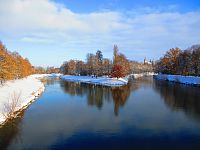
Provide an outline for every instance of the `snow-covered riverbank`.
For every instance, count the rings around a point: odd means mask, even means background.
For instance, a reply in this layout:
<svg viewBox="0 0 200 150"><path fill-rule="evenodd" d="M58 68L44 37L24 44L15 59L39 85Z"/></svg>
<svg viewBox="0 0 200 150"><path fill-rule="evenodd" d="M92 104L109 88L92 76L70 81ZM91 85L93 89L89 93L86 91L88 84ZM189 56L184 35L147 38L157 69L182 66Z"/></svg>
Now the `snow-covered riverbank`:
<svg viewBox="0 0 200 150"><path fill-rule="evenodd" d="M12 81L8 81L3 85L0 86L0 125L4 123L5 122L7 118L5 117L6 115L5 105L8 105L8 101L11 102L11 98L15 95L15 97L19 96L20 98L19 105L18 103L14 111L21 111L26 108L43 92L45 88L44 85L39 79L46 77L60 78L63 80L71 81L76 82L80 82L94 84L108 86L120 86L125 85L128 83L128 79L130 75L126 77L117 79L118 78L101 77L95 78L97 77L87 76L75 76L71 75L53 74L36 74L30 76L26 78L21 79ZM135 78L143 76L145 76L148 74L134 74Z"/></svg>
<svg viewBox="0 0 200 150"><path fill-rule="evenodd" d="M200 87L200 77L190 76L173 75L160 74L156 75L153 77L158 80L163 80L167 81L180 83L183 84L199 85Z"/></svg>
<svg viewBox="0 0 200 150"><path fill-rule="evenodd" d="M9 111L10 111L8 107L11 107L12 100L11 99L18 97L19 97L19 101L17 103L15 108L14 109L15 112L19 112L26 108L40 95L44 92L45 87L44 85L39 79L46 77L59 77L62 75L60 74L34 74L36 75L31 75L26 78L11 81L7 81L7 82L0 86L0 126L5 123L5 122L7 119ZM17 113L15 113L12 117L16 117L17 115Z"/></svg>
<svg viewBox="0 0 200 150"><path fill-rule="evenodd" d="M8 118L6 118L8 112L7 112L9 108L6 107L11 106L12 100L10 100L14 97L19 97L19 101L17 103L15 108L14 109L15 111L19 111L24 109L29 105L43 92L45 88L43 83L40 80L33 76L29 76L29 77L12 81L8 81L2 85L0 87L0 125L4 123Z"/></svg>
<svg viewBox="0 0 200 150"><path fill-rule="evenodd" d="M133 74L128 75L134 77L134 79L140 78L143 77L157 75L153 72L144 72L146 73Z"/></svg>
<svg viewBox="0 0 200 150"><path fill-rule="evenodd" d="M139 77L152 76L156 74L152 72L144 72L146 73L135 74L131 74L125 77L117 79L118 78L103 77L99 77L95 78L97 77L87 76L82 76L66 75L61 76L59 77L63 80L75 82L79 82L93 84L108 86L122 86L127 84L130 77L134 77L134 79L141 78Z"/></svg>
<svg viewBox="0 0 200 150"><path fill-rule="evenodd" d="M39 78L40 80L40 78L49 77L54 78L58 78L64 74L32 74L34 75L30 75L35 78Z"/></svg>
<svg viewBox="0 0 200 150"><path fill-rule="evenodd" d="M101 77L95 78L97 77L87 76L77 76L69 75L65 75L60 77L62 78L60 79L68 81L77 82L87 83L100 85L109 86L119 86L126 85L128 82L128 78L122 78L116 79L118 78Z"/></svg>

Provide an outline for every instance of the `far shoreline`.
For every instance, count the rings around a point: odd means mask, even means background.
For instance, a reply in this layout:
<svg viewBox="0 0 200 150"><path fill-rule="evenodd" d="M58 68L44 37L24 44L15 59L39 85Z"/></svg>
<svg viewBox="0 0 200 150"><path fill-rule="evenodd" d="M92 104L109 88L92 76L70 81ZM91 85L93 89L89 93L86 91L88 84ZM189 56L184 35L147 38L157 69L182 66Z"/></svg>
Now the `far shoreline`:
<svg viewBox="0 0 200 150"><path fill-rule="evenodd" d="M117 87L127 85L129 81L129 79L131 76L135 79L146 76L152 76L155 74L151 72L143 72L145 73L134 74L130 74L124 77L119 78L115 78L104 76L95 77L91 76L86 76L70 75L62 75L61 74L60 79L64 81L77 82L85 83L90 84L106 86L111 87Z"/></svg>
<svg viewBox="0 0 200 150"><path fill-rule="evenodd" d="M200 77L198 76L188 76L176 75L162 74L158 74L153 76L154 78L154 79L162 81L172 82L180 84L190 85L192 86L196 86L200 87Z"/></svg>

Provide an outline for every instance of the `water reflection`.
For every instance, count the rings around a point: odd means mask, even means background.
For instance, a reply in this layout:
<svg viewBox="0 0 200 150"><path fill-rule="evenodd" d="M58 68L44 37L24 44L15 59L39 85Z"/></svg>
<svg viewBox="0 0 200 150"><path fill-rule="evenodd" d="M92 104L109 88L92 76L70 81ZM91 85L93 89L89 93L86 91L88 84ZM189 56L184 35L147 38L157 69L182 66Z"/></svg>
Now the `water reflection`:
<svg viewBox="0 0 200 150"><path fill-rule="evenodd" d="M128 85L120 87L111 88L112 97L114 102L114 112L117 117L119 110L120 107L124 106L127 100L130 95L131 88L131 84L128 84Z"/></svg>
<svg viewBox="0 0 200 150"><path fill-rule="evenodd" d="M163 81L157 81L155 80L153 85L156 90L161 96L164 100L166 105L173 110L176 111L180 110L184 112L197 120L200 120L200 98L199 87L196 87L178 84L171 83Z"/></svg>
<svg viewBox="0 0 200 150"><path fill-rule="evenodd" d="M23 112L19 117L7 123L1 128L0 129L0 150L2 150L7 149L10 144L14 141L16 143L22 143L21 134L21 127Z"/></svg>
<svg viewBox="0 0 200 150"><path fill-rule="evenodd" d="M58 78L50 77L46 77L40 80L47 86L52 85L58 82L59 81L61 80Z"/></svg>
<svg viewBox="0 0 200 150"><path fill-rule="evenodd" d="M117 117L119 112L120 107L123 107L128 99L130 95L131 92L133 92L143 86L143 87L150 86L152 83L152 78L141 78L143 79L133 80L132 80L126 85L118 87L111 87L98 85L90 84L75 82L59 81L61 82L60 84L65 93L67 93L71 95L72 96L86 96L88 105L95 106L99 109L101 109L103 106L104 102L113 102L114 106L114 113Z"/></svg>
<svg viewBox="0 0 200 150"><path fill-rule="evenodd" d="M146 149L149 147L153 149L174 149L174 144L182 150L188 145L187 149L199 149L200 133L200 122L191 120L191 117L181 112L186 112L186 114L192 114L195 118L199 118L199 111L200 105L198 101L200 98L198 92L199 88L173 84L155 81L150 78L140 78L142 79L132 80L128 85L120 87L107 87L81 83L67 82L52 79L46 80L46 89L42 96L26 110L25 116L14 121L14 124L9 124L0 130L0 149L12 149L16 150L27 149L72 149ZM173 110L181 110L178 113Z"/></svg>
<svg viewBox="0 0 200 150"><path fill-rule="evenodd" d="M87 104L91 106L95 106L99 109L101 109L102 108L105 101L108 102L112 102L113 100L114 106L114 111L115 115L118 115L119 109L121 107L125 104L130 94L131 88L131 84L119 87L110 87L97 85L82 83L66 82L62 82L61 80L61 86L65 92L73 96L86 96L87 98Z"/></svg>

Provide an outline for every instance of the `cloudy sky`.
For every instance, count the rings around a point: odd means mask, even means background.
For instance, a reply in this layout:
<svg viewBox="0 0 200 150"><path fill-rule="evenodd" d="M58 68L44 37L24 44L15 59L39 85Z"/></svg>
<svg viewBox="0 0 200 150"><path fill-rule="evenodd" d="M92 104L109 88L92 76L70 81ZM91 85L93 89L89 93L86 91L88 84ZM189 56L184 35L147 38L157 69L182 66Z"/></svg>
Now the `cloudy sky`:
<svg viewBox="0 0 200 150"><path fill-rule="evenodd" d="M139 61L143 61L144 57L155 60L162 56L168 48L177 47L184 49L194 44L200 44L200 0L162 0L158 1L142 0L101 0L97 2L97 0L0 0L0 39L6 46L8 50L14 51L18 51L23 57L27 57L33 65L40 66L60 66L65 60L74 59L80 59L84 60L87 53L94 52L99 49L103 52L104 57L112 58L112 49L114 44L117 44L121 52L125 54L130 59Z"/></svg>

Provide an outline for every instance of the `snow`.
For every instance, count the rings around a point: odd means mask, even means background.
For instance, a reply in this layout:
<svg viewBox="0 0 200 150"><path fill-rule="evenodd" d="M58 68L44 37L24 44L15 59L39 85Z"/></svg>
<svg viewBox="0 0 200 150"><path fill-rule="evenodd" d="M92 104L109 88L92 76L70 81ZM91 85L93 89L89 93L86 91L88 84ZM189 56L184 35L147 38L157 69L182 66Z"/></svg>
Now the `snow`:
<svg viewBox="0 0 200 150"><path fill-rule="evenodd" d="M144 73L135 74L131 74L128 76L133 76L134 78L135 79L140 78L146 76L152 76L156 74L153 72L146 72Z"/></svg>
<svg viewBox="0 0 200 150"><path fill-rule="evenodd" d="M164 80L174 82L185 84L200 85L200 77L190 76L173 75L160 74L153 76L156 78L154 79L160 80Z"/></svg>
<svg viewBox="0 0 200 150"><path fill-rule="evenodd" d="M93 84L109 86L119 86L126 85L128 82L129 77L132 76L136 79L141 77L148 76L152 76L156 74L152 72L144 72L146 73L135 74L131 74L125 77L121 78L111 78L107 76L104 76L96 78L93 76L81 76L65 75L59 77L63 80L65 80L75 82L80 82Z"/></svg>
<svg viewBox="0 0 200 150"><path fill-rule="evenodd" d="M44 91L44 84L38 79L33 75L31 75L26 78L20 79L19 80L7 81L4 85L0 86L0 124L2 124L6 119L3 114L4 113L4 107L7 102L8 104L8 100L14 92L18 94L21 93L19 106L17 107L15 111L17 111L26 107L37 97Z"/></svg>
<svg viewBox="0 0 200 150"><path fill-rule="evenodd" d="M65 75L60 77L62 78L60 79L74 82L78 82L87 83L100 85L109 86L119 86L126 85L128 82L128 78L122 78L116 79L118 78L101 77L97 77L97 78L90 76L77 76L69 75Z"/></svg>
<svg viewBox="0 0 200 150"><path fill-rule="evenodd" d="M52 73L54 74L34 74L30 76L37 78L49 77L53 77L53 78L62 76L64 74L56 74Z"/></svg>
<svg viewBox="0 0 200 150"><path fill-rule="evenodd" d="M2 86L0 86L0 125L4 123L6 119L3 114L4 112L4 106L8 101L9 98L14 92L19 93L21 92L20 101L20 105L16 108L15 112L19 110L24 109L34 101L44 90L44 84L39 80L40 78L49 77L57 78L58 77L64 80L75 82L80 82L94 84L108 86L122 86L127 84L128 83L128 79L130 75L126 77L117 79L118 78L111 78L106 76L97 78L90 76L74 76L70 75L54 74L35 74L22 79L10 81L8 81ZM131 74L133 75L137 78L142 76L151 75L150 73L145 73L143 74ZM198 84L200 84L200 76L198 79Z"/></svg>

